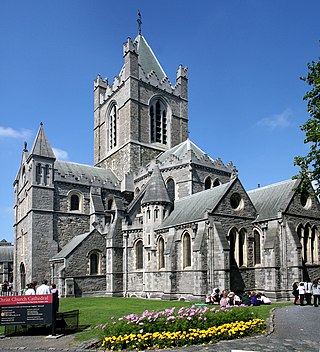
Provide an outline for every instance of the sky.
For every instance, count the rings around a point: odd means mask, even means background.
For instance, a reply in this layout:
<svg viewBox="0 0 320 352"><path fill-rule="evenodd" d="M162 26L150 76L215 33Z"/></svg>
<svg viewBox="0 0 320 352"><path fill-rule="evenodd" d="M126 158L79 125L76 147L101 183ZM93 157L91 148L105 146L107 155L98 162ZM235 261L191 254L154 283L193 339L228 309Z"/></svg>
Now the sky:
<svg viewBox="0 0 320 352"><path fill-rule="evenodd" d="M93 0L40 0L2 0L0 15L0 205L0 239L13 240L13 183L20 165L24 140L30 150L41 121L58 159L93 165L93 82L99 73L111 81L120 71L123 64L122 46L128 37L135 38L137 34L137 12L139 8L142 16L142 33L174 86L178 64L189 67L189 128L191 140L214 159L220 157L224 163L233 162L238 170L239 179L247 190L289 179L299 171L293 164L294 156L307 154L308 146L303 143L304 136L299 127L308 117L303 96L310 88L299 78L307 74L307 62L318 61L320 50L320 2L316 0L301 1L297 0L161 0Z"/></svg>

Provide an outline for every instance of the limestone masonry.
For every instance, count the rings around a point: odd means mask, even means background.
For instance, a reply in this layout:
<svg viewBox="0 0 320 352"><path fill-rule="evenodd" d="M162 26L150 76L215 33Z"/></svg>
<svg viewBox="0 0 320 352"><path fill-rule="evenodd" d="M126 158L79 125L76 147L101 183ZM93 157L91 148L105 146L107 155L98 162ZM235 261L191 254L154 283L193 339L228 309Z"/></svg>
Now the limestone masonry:
<svg viewBox="0 0 320 352"><path fill-rule="evenodd" d="M14 182L15 212L14 230L15 234L15 286L18 291L33 280L40 281L45 278L55 283L63 296L101 295L202 301L205 295L216 287L230 289L236 292L247 290L263 291L274 299L290 298L292 281L320 277L320 257L319 238L320 218L319 203L309 190L297 194L296 189L301 180L289 180L247 192L243 187L231 162L226 165L218 158L212 159L188 138L188 69L179 65L175 82L171 83L144 37L139 33L134 42L129 38L123 47L124 64L118 76L111 82L98 76L94 83L94 166L85 165L57 160L41 124L30 152L24 148L20 167Z"/></svg>

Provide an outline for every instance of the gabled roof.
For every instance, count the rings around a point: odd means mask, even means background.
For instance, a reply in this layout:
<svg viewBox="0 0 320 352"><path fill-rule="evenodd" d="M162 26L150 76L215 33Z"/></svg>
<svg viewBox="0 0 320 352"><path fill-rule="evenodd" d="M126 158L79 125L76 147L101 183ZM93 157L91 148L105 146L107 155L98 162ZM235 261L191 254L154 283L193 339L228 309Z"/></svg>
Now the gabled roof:
<svg viewBox="0 0 320 352"><path fill-rule="evenodd" d="M108 182L114 184L112 185L117 185L119 182L118 178L114 174L111 169L100 168L87 165L64 161L56 160L54 165L55 169L55 179L58 179L58 176L62 177L71 176L80 180L85 178L89 180L93 180L101 182Z"/></svg>
<svg viewBox="0 0 320 352"><path fill-rule="evenodd" d="M144 74L149 74L153 70L160 81L165 78L167 78L167 76L161 66L155 55L143 36L139 34L135 39L134 42L137 43L138 59L138 63L140 67L144 72Z"/></svg>
<svg viewBox="0 0 320 352"><path fill-rule="evenodd" d="M279 217L279 212L282 212L286 210L289 204L300 181L301 180L289 180L278 183L255 189L247 192L251 200L257 211L258 215L256 221L262 221L270 219L274 219Z"/></svg>
<svg viewBox="0 0 320 352"><path fill-rule="evenodd" d="M146 190L142 200L140 204L153 203L171 203L168 194L164 181L158 166L156 163L152 174L146 186Z"/></svg>
<svg viewBox="0 0 320 352"><path fill-rule="evenodd" d="M231 185L233 184L234 180L225 183L213 188L199 192L183 198L174 202L174 209L170 215L164 220L161 227L167 227L190 222L203 219L206 217L206 213L212 211L217 205Z"/></svg>
<svg viewBox="0 0 320 352"><path fill-rule="evenodd" d="M234 167L231 163L226 166L223 163L220 158L214 160L211 158L195 144L188 138L188 139L183 142L164 152L156 158L161 165L165 165L167 163L173 164L178 163L180 164L184 162L187 163L191 162L197 164L205 165L205 166L221 170L228 172L232 172Z"/></svg>
<svg viewBox="0 0 320 352"><path fill-rule="evenodd" d="M63 247L61 251L51 258L51 260L55 260L62 259L66 258L69 254L81 244L92 232L88 232L83 234L75 236L72 240Z"/></svg>
<svg viewBox="0 0 320 352"><path fill-rule="evenodd" d="M30 155L35 155L48 158L57 159L56 158L52 149L49 143L43 128L43 124L41 123L36 137L33 146L31 150Z"/></svg>

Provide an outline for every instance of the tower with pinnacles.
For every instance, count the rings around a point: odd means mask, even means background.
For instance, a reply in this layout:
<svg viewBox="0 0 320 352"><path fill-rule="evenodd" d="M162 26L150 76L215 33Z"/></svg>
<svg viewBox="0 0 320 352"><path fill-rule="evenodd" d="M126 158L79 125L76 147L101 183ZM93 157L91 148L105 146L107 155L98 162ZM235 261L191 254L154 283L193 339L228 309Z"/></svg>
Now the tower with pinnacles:
<svg viewBox="0 0 320 352"><path fill-rule="evenodd" d="M188 69L178 65L175 83L171 83L141 31L141 17L139 13L138 22L138 35L134 40L128 39L123 46L123 64L118 76L111 80L98 76L94 83L94 166L57 160L46 134L42 122L30 152L25 144L18 172L14 182L15 210L14 230L15 234L15 287L22 291L28 282L39 281L45 278L56 284L63 297L97 295L202 301L207 293L218 287L240 293L247 290L263 291L273 299L289 299L292 281L320 277L320 211L318 199L312 195L312 188L301 193L296 192L300 180L288 180L250 191L245 190L232 163L224 164L219 157L211 158L188 138Z"/></svg>

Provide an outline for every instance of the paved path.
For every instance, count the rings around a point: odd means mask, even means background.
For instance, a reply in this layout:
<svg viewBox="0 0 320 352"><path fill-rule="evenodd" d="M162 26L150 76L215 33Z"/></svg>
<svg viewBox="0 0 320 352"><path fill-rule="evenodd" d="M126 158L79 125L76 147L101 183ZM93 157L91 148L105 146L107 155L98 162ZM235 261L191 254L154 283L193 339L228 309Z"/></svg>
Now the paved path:
<svg viewBox="0 0 320 352"><path fill-rule="evenodd" d="M288 307L277 309L274 316L274 331L267 335L236 340L226 341L222 341L214 345L196 346L192 346L174 349L175 352L186 352L209 351L225 352L248 351L292 351L315 352L320 352L320 307L316 308L312 306L288 306ZM72 336L64 336L58 339L47 339L43 336L23 336L19 337L8 337L0 339L0 352L25 351L50 351L54 352L71 351L87 351L88 344L75 345ZM164 351L170 351L169 349Z"/></svg>

